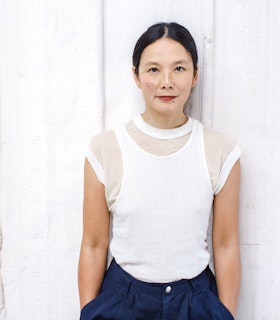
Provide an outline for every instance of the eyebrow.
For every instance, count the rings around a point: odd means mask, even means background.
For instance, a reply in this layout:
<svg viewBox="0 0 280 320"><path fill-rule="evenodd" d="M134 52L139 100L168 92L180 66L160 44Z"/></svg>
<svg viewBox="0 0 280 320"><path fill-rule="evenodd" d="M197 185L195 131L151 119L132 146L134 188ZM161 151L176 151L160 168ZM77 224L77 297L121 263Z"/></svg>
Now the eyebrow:
<svg viewBox="0 0 280 320"><path fill-rule="evenodd" d="M187 60L182 59L184 60L179 60L174 62L172 65L185 64L189 64L189 61ZM160 64L158 62L150 61L145 64L146 67L152 65L159 66Z"/></svg>

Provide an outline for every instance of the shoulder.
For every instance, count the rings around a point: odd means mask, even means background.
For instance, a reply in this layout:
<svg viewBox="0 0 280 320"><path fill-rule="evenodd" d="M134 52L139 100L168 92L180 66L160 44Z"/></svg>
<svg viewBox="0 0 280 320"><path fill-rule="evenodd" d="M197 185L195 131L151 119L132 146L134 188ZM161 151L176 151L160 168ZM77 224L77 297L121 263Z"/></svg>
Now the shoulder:
<svg viewBox="0 0 280 320"><path fill-rule="evenodd" d="M207 164L212 184L213 189L213 193L216 194L220 191L224 184L233 166L239 157L241 152L237 144L236 140L232 137L228 135L214 130L206 127L203 128L204 145Z"/></svg>
<svg viewBox="0 0 280 320"><path fill-rule="evenodd" d="M224 159L230 154L237 144L236 140L232 137L228 135L212 129L211 128L203 127L204 142L206 151L208 151L211 153L218 155Z"/></svg>
<svg viewBox="0 0 280 320"><path fill-rule="evenodd" d="M117 139L116 137L115 130L112 129L93 136L90 141L89 146L89 148L94 155L98 158L104 154L104 152L116 147L117 143Z"/></svg>
<svg viewBox="0 0 280 320"><path fill-rule="evenodd" d="M110 130L93 136L90 141L86 155L86 157L90 164L92 168L95 172L100 182L104 184L104 168L106 168L109 162L110 165L110 159L114 158L117 151L118 145L116 136L114 130Z"/></svg>

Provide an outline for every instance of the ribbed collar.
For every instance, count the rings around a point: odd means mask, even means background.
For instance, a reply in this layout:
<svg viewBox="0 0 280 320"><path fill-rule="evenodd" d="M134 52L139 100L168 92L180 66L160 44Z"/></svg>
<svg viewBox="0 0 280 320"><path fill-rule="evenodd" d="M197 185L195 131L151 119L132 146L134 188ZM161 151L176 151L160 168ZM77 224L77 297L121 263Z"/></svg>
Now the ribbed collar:
<svg viewBox="0 0 280 320"><path fill-rule="evenodd" d="M181 137L191 132L193 127L193 122L192 118L188 116L188 120L186 123L179 127L170 129L162 129L154 127L150 125L144 121L141 115L136 116L133 121L138 128L139 129L146 134L152 137L159 139L172 139Z"/></svg>

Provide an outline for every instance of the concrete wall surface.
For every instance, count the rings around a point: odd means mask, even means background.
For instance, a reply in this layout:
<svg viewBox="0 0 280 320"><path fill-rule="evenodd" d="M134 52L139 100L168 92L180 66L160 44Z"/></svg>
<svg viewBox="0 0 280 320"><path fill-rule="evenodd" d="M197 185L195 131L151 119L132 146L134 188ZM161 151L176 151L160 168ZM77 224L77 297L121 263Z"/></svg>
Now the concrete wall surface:
<svg viewBox="0 0 280 320"><path fill-rule="evenodd" d="M82 228L83 162L90 136L131 118L143 109L143 100L131 76L131 54L136 40L150 24L160 21L176 21L189 28L198 45L200 79L189 104L190 113L206 125L234 136L242 149L242 180L240 206L240 227L242 262L242 282L237 320L279 320L280 278L277 273L280 268L279 242L280 236L279 192L277 184L280 180L280 107L280 91L278 87L280 80L280 0L160 0L30 0L0 0L0 169L1 251L0 320L73 320L79 317L77 278L77 266Z"/></svg>

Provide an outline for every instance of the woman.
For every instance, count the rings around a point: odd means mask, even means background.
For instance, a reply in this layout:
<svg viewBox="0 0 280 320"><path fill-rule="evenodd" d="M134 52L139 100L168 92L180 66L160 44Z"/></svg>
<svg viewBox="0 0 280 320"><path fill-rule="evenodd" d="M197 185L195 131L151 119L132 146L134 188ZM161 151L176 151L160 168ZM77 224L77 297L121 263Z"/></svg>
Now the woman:
<svg viewBox="0 0 280 320"><path fill-rule="evenodd" d="M141 89L145 103L145 112L126 124L92 138L85 163L84 190L84 227L79 266L79 288L82 320L99 319L183 319L208 320L231 319L235 317L240 278L240 263L238 233L238 200L240 173L239 156L240 152L233 139L203 127L199 121L184 114L184 106L198 78L196 44L187 29L175 23L161 23L152 26L138 39L133 54L133 75L137 86ZM214 256L215 278L209 268L210 255L207 242L207 233L212 207L213 211L212 240ZM109 268L105 273L109 243L113 259ZM112 239L110 243L110 217L112 221Z"/></svg>

